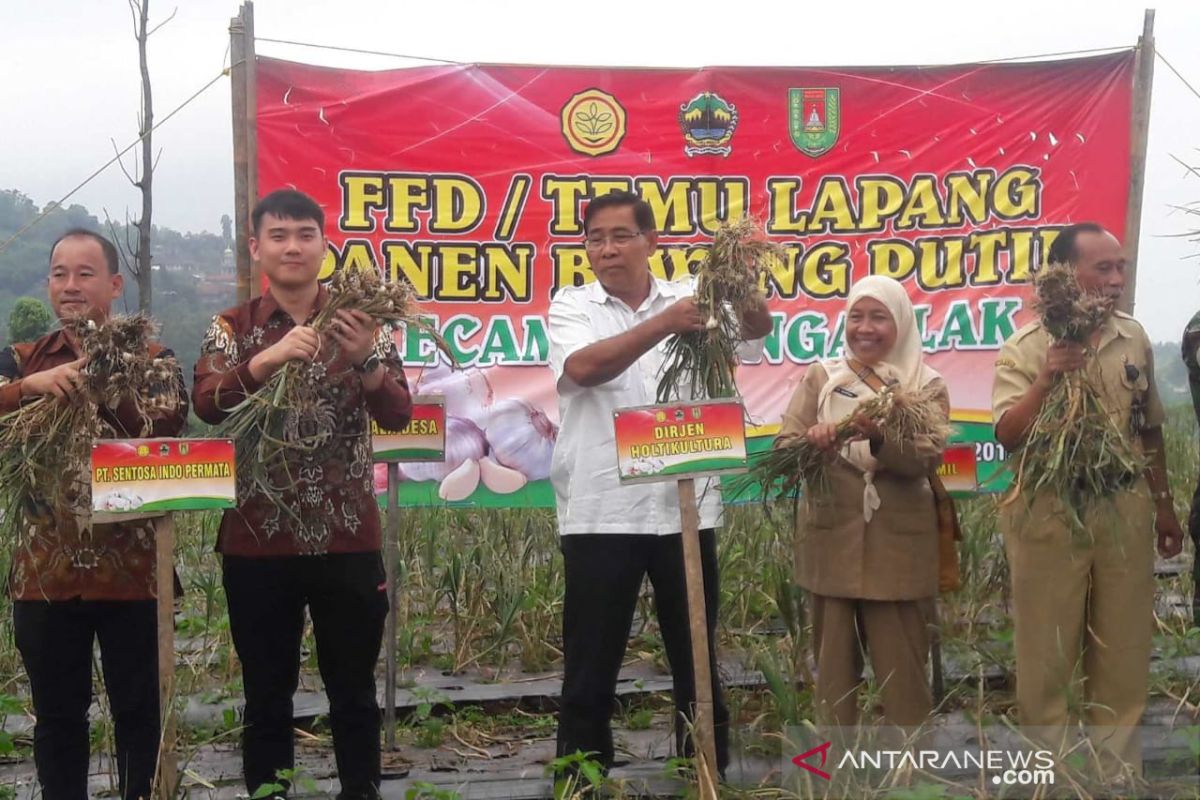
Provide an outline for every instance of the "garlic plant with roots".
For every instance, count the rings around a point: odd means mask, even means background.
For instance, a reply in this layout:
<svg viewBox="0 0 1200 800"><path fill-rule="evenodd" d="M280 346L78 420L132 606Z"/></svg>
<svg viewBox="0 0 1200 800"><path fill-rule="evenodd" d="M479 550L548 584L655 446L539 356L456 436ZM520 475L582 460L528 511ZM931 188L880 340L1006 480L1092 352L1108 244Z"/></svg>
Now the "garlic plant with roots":
<svg viewBox="0 0 1200 800"><path fill-rule="evenodd" d="M511 398L500 401L494 406L488 418L485 433L491 452L491 457L497 464L519 472L529 480L543 480L549 478L553 450L559 428L542 412L523 399Z"/></svg>

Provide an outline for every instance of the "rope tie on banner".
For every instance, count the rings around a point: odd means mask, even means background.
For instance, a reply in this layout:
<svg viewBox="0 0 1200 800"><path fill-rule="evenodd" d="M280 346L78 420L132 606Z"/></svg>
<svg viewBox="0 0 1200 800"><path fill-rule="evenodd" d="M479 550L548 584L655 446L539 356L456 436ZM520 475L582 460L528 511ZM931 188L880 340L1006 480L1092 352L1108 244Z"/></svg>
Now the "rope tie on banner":
<svg viewBox="0 0 1200 800"><path fill-rule="evenodd" d="M453 65L459 65L465 62L425 56L401 54L391 52L370 50L297 41L268 38L255 36L255 42L263 42L296 46L335 51L369 55L373 55Z"/></svg>
<svg viewBox="0 0 1200 800"><path fill-rule="evenodd" d="M306 42L261 37L255 36L255 42L262 42L341 52L388 57L453 65L463 65L469 62L427 56L415 55ZM972 64L991 64L1031 60L1116 52L1132 49L1126 45L1018 56L959 63L928 65L926 66L968 66Z"/></svg>
<svg viewBox="0 0 1200 800"><path fill-rule="evenodd" d="M140 135L112 158L93 172L86 178L57 201L48 205L44 211L18 230L0 245L0 253L2 253L26 232L59 208L69 199L141 142L145 138L198 98L222 78L230 75L233 65L222 69L216 76L169 113L154 124L151 129Z"/></svg>

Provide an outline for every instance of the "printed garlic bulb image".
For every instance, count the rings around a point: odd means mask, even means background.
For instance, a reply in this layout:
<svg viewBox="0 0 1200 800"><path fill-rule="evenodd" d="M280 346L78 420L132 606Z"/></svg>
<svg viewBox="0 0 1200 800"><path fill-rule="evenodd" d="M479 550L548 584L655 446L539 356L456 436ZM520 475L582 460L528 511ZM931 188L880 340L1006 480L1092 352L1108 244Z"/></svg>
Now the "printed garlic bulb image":
<svg viewBox="0 0 1200 800"><path fill-rule="evenodd" d="M143 498L130 490L117 488L112 490L100 500L100 506L101 510L118 512L135 510L141 507L144 502Z"/></svg>
<svg viewBox="0 0 1200 800"><path fill-rule="evenodd" d="M445 446L446 458L445 462L415 462L403 464L403 475L407 480L418 481L434 480L441 481L468 460L478 460L487 453L487 443L483 430L471 420L448 415L446 421L446 442Z"/></svg>
<svg viewBox="0 0 1200 800"><path fill-rule="evenodd" d="M485 434L491 457L496 464L521 473L527 480L541 480L549 478L552 454L558 431L557 426L541 411L522 399L511 398L495 403L487 420Z"/></svg>
<svg viewBox="0 0 1200 800"><path fill-rule="evenodd" d="M494 392L483 370L475 367L453 371L449 366L440 363L422 373L415 389L415 394L434 394L444 396L447 416L469 420L479 426L483 426L493 406Z"/></svg>

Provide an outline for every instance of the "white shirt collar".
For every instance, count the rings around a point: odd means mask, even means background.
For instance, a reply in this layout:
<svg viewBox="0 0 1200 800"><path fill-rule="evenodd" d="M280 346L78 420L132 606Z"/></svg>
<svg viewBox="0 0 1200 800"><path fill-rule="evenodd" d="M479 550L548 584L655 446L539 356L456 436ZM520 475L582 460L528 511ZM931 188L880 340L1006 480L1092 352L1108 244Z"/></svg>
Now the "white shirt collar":
<svg viewBox="0 0 1200 800"><path fill-rule="evenodd" d="M595 280L586 285L587 295L587 299L597 304L602 305L610 301L616 299L605 290L599 280ZM660 287L660 281L654 274L650 275L651 284L650 291L643 305L651 303L662 295ZM639 309L632 309L636 312Z"/></svg>

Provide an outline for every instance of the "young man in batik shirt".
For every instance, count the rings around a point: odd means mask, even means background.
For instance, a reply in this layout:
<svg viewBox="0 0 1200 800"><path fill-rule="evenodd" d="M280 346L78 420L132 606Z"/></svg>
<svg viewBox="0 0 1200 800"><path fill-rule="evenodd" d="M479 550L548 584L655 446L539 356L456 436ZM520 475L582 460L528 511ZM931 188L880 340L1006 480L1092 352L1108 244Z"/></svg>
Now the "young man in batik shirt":
<svg viewBox="0 0 1200 800"><path fill-rule="evenodd" d="M268 280L269 289L261 296L215 317L195 369L194 404L199 418L215 424L292 360L312 362L320 373L318 405L296 421L305 438L325 443L295 456L275 481L287 487L281 504L252 489L240 475L239 507L224 514L218 538L233 641L242 664L246 698L242 761L248 790L276 781L278 770L294 768L292 697L297 687L305 607L312 619L320 671L329 700L335 756L342 788L340 799L376 798L380 779L379 713L374 676L387 609L379 513L374 494L370 420L395 431L405 427L411 415L411 397L391 335L360 311L341 310L325 334L310 325L329 298L317 279L326 248L323 212L310 197L291 190L279 190L262 199L252 213L251 254Z"/></svg>

